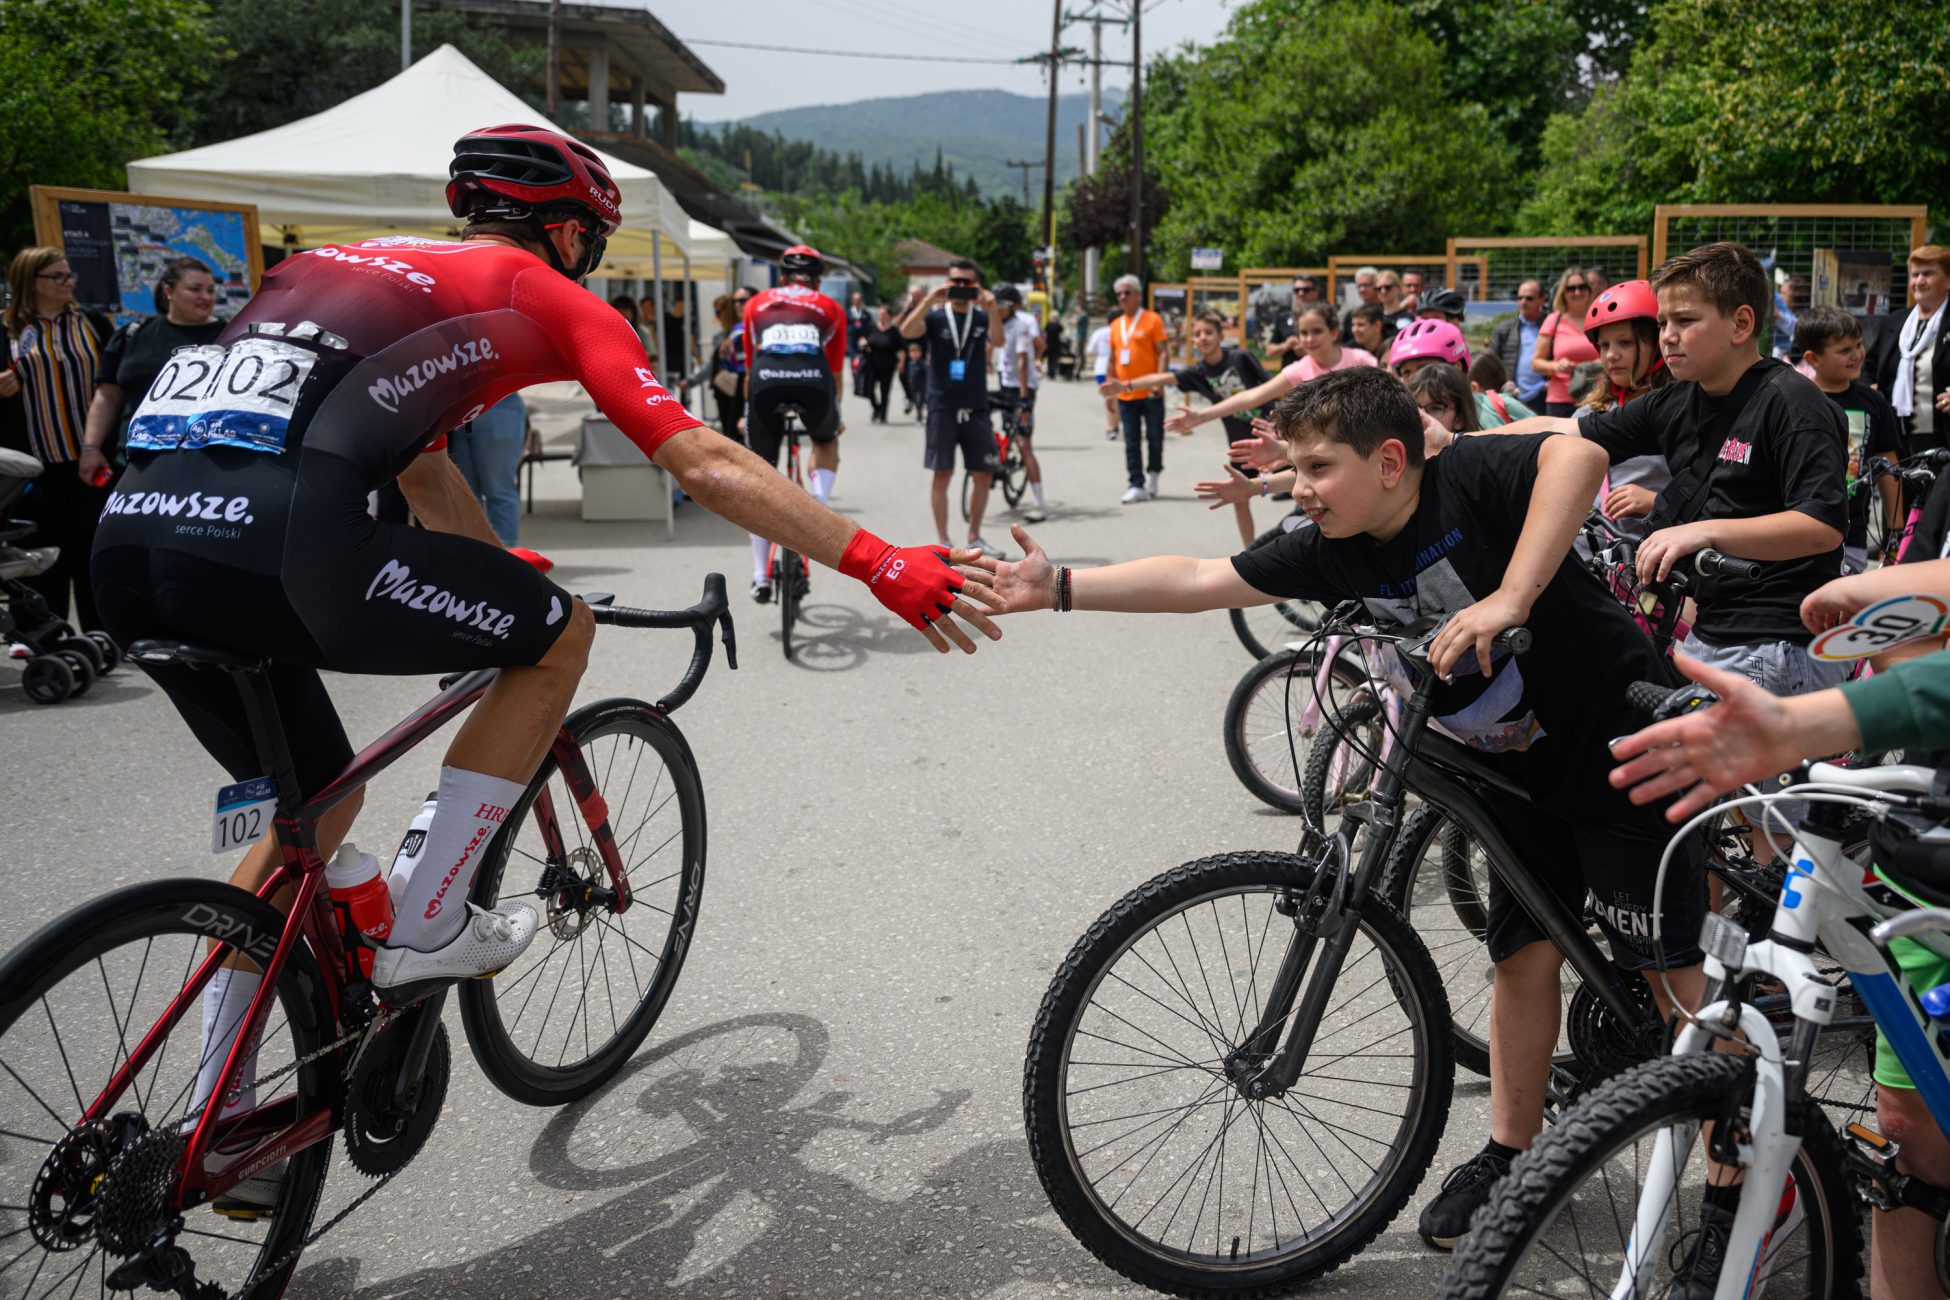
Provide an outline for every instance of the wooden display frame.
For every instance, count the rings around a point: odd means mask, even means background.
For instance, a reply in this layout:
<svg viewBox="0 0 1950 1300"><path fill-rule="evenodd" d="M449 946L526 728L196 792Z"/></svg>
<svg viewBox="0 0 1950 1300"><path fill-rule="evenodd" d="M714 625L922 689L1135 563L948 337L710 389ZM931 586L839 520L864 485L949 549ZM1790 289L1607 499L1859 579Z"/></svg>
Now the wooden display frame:
<svg viewBox="0 0 1950 1300"><path fill-rule="evenodd" d="M245 257L249 288L253 295L260 289L264 272L260 219L256 205L190 198L93 189L35 185L30 187L36 239L42 245L66 250L58 206L63 201L103 204L125 204L186 209L204 212L234 214L241 218L246 234Z"/></svg>

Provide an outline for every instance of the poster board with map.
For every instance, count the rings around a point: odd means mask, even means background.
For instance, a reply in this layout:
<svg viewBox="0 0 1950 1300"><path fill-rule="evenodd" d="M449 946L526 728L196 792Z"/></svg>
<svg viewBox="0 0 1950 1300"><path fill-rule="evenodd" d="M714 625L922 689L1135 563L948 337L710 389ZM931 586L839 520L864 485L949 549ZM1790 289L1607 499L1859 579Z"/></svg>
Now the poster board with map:
<svg viewBox="0 0 1950 1300"><path fill-rule="evenodd" d="M107 191L38 186L31 189L38 242L61 248L76 276L76 300L84 307L103 312L119 322L155 313L153 293L164 263L175 257L194 256L212 268L216 282L218 315L228 317L244 305L261 280L263 266L258 215L254 206Z"/></svg>

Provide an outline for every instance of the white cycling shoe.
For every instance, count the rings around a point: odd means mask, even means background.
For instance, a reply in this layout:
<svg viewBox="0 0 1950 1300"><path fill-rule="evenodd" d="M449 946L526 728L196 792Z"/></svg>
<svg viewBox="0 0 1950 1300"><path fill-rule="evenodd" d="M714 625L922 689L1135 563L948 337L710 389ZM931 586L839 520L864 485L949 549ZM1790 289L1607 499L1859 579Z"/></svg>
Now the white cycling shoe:
<svg viewBox="0 0 1950 1300"><path fill-rule="evenodd" d="M386 1002L395 1006L413 1002L442 985L456 980L492 977L521 955L532 942L540 928L537 911L526 902L512 902L490 912L468 902L469 918L458 936L439 949L427 952L405 947L379 946L376 952L371 980Z"/></svg>

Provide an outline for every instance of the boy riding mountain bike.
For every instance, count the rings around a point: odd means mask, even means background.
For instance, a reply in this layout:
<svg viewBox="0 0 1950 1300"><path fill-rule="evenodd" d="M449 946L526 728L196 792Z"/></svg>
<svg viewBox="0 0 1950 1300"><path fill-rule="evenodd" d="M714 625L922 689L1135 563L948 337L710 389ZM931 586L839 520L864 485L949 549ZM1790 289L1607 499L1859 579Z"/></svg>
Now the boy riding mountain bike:
<svg viewBox="0 0 1950 1300"><path fill-rule="evenodd" d="M1269 604L1278 599L1361 600L1376 616L1398 622L1449 616L1431 651L1437 723L1511 777L1554 815L1499 804L1515 844L1575 912L1590 898L1619 967L1650 971L1653 879L1668 838L1660 818L1620 797L1606 782L1606 741L1634 725L1624 690L1632 681L1665 676L1659 657L1624 609L1568 553L1603 473L1603 455L1570 439L1459 437L1426 425L1402 382L1378 368L1333 371L1296 388L1276 405L1273 420L1293 464L1293 499L1315 524L1227 560L1161 556L1093 569L1056 568L1022 529L1015 534L1028 552L1019 564L983 558L964 570L976 595L1003 614L1035 609L1188 612ZM1487 936L1496 971L1490 1030L1492 1132L1484 1150L1451 1173L1420 1219L1420 1235L1438 1248L1452 1247L1513 1156L1540 1132L1552 1050L1557 1042L1561 954L1492 875ZM1694 846L1669 876L1662 925L1667 936L1696 936L1707 904L1703 857ZM1700 951L1667 942L1668 976L1683 998L1698 995ZM1523 661L1490 650L1495 634L1520 624L1531 628L1539 649Z"/></svg>
<svg viewBox="0 0 1950 1300"><path fill-rule="evenodd" d="M175 637L264 658L306 795L329 784L353 755L319 670L411 676L490 667L502 670L449 746L418 866L394 888L396 920L371 974L384 999L398 1006L447 981L498 972L535 938L537 913L520 902L487 913L464 902L487 845L548 750L584 668L595 623L579 600L500 547L470 489L441 449L444 433L519 387L576 378L620 428L703 505L858 579L941 650L974 645L948 614L999 635L960 589L947 552L892 547L824 508L684 410L652 375L634 330L581 285L621 222L620 192L593 151L552 129L505 124L457 141L447 199L465 225L458 242L394 236L287 258L214 343L178 352L131 417L128 470L103 519L92 560L107 624L118 641ZM243 703L222 675L144 664L211 754L239 782L261 776ZM388 526L366 513L367 492L396 478L426 528ZM258 974L234 968L206 989L205 1052L226 1003L248 1002ZM267 837L244 856L231 882L255 893L275 867L278 840ZM349 830L361 802L356 793L323 817L317 847L328 858Z"/></svg>

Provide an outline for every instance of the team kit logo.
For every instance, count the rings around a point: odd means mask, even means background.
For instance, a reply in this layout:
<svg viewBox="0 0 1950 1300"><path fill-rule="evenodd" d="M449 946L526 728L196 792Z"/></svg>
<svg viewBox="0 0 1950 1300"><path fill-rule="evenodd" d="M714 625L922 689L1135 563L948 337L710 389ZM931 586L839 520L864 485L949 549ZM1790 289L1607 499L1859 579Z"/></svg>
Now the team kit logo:
<svg viewBox="0 0 1950 1300"><path fill-rule="evenodd" d="M389 600L452 622L458 635L464 630L482 633L506 641L516 622L516 616L482 600L470 601L436 583L415 579L411 567L396 560L388 560L369 584L365 597L366 601ZM559 596L551 594L549 614L544 618L544 626L553 626L565 613Z"/></svg>
<svg viewBox="0 0 1950 1300"><path fill-rule="evenodd" d="M375 403L390 413L398 413L401 404L407 397L443 376L465 368L501 359L490 339L484 336L477 339L465 340L436 355L410 365L396 374L384 376L368 387L368 394Z"/></svg>

